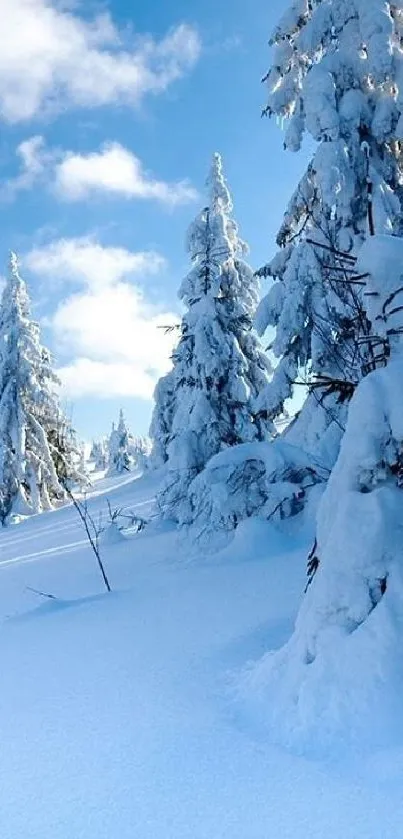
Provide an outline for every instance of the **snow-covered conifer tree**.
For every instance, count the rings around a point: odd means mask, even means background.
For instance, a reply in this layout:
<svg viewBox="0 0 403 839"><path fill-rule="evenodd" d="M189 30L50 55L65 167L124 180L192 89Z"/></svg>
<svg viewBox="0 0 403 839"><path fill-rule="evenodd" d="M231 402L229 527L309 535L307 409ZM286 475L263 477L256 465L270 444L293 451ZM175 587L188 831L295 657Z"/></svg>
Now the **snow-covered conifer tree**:
<svg viewBox="0 0 403 839"><path fill-rule="evenodd" d="M130 448L132 443L132 439L126 423L122 408L119 415L119 419L117 427L113 424L108 443L108 475L119 474L131 470L132 466L132 458L130 454Z"/></svg>
<svg viewBox="0 0 403 839"><path fill-rule="evenodd" d="M221 157L215 153L208 181L208 202L191 226L187 238L187 248L191 261L191 268L181 285L179 295L187 310L183 318L179 343L173 354L173 371L169 384L174 383L174 403L172 416L167 423L167 433L169 438L167 476L158 498L159 506L164 516L182 523L191 519L188 491L190 484L211 457L226 447L249 441L266 439L272 427L262 412L258 417L254 401L267 383L270 366L252 326L252 318L258 297L258 281L243 258L246 248L239 236L237 226L231 217L232 201L223 175Z"/></svg>
<svg viewBox="0 0 403 839"><path fill-rule="evenodd" d="M399 232L402 227L402 193L403 87L400 83L403 3L388 4L381 0L324 0L320 2L298 0L290 5L272 36L273 58L266 79L269 90L267 113L288 121L284 147L298 152L305 134L318 144L311 161L288 206L277 240L281 250L262 272L275 280L257 315L257 328L262 335L269 324L277 328L272 350L279 361L272 381L261 398L272 418L282 413L285 400L293 394L293 383L301 374L307 381L331 379L342 383L359 381L362 361L359 340L365 330L359 286L343 282L346 272L335 251L354 253L368 234L375 232ZM289 439L313 448L331 424L344 428L346 407L338 392L324 397L325 389L311 392Z"/></svg>
<svg viewBox="0 0 403 839"><path fill-rule="evenodd" d="M152 446L150 438L145 436L140 436L134 437L132 436L130 441L129 450L129 454L132 460L133 467L139 470L143 471L148 468L148 464L151 454Z"/></svg>
<svg viewBox="0 0 403 839"><path fill-rule="evenodd" d="M251 676L255 691L262 689L276 734L303 742L342 735L348 738L364 733L372 741L391 732L397 721L400 730L403 669L401 652L403 632L403 572L401 559L403 535L403 238L381 235L366 240L359 256L359 269L369 275L365 297L369 320L385 351L377 356L379 367L360 382L350 403L347 424L339 455L318 509L316 540L309 558L307 592L300 610L292 638L280 651L265 658Z"/></svg>
<svg viewBox="0 0 403 839"><path fill-rule="evenodd" d="M108 447L107 442L103 437L101 440L93 440L89 460L93 462L95 471L101 471L107 468L107 449Z"/></svg>
<svg viewBox="0 0 403 839"><path fill-rule="evenodd" d="M11 514L26 514L48 509L55 503L59 503L65 498L64 481L80 480L76 462L76 449L72 430L62 411L55 390L58 381L52 369L50 353L41 345L38 325L31 320L29 299L26 286L19 273L17 257L12 253L7 282L3 292L0 316L0 517L3 524Z"/></svg>

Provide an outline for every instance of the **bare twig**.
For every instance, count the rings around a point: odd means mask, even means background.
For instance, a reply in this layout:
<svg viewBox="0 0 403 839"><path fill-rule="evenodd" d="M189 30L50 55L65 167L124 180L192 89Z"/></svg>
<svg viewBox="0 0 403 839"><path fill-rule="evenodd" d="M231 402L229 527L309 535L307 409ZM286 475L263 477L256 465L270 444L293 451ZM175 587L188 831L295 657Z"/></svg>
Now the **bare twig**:
<svg viewBox="0 0 403 839"><path fill-rule="evenodd" d="M321 248L332 253L334 255L351 262L356 264L357 259L355 256L351 255L346 252L341 251L329 245L326 245L307 237L307 243L311 244L319 248Z"/></svg>
<svg viewBox="0 0 403 839"><path fill-rule="evenodd" d="M34 593L35 594L48 599L57 600L56 596L50 593L43 592L32 587L26 585L26 589Z"/></svg>
<svg viewBox="0 0 403 839"><path fill-rule="evenodd" d="M118 528L118 519L126 519L128 523L125 527L130 527L137 526L137 532L142 531L148 523L148 521L130 509L124 512L124 508L120 508L112 509L109 499L107 499L108 513L111 524L115 524ZM121 525L122 529L125 525Z"/></svg>
<svg viewBox="0 0 403 839"><path fill-rule="evenodd" d="M88 509L86 498L83 503L76 499L71 490L65 485L65 489L68 496L72 502L82 522L86 532L88 540L95 556L103 579L104 584L108 592L111 592L111 588L101 557L99 547L99 535L101 531L100 525L97 527Z"/></svg>

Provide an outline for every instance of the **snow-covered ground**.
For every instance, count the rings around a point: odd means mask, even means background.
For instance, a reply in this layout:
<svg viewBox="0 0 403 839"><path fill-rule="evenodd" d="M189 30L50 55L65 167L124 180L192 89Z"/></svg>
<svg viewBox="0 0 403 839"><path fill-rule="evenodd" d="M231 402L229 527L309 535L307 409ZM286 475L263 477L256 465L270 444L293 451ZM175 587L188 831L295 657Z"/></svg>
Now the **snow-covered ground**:
<svg viewBox="0 0 403 839"><path fill-rule="evenodd" d="M102 548L114 592L104 593L96 564L74 509L68 507L42 515L0 532L0 836L8 839L326 839L395 839L402 834L403 802L401 792L403 750L399 747L363 756L358 754L318 761L287 752L271 744L257 720L233 699L231 686L250 660L283 643L290 634L304 583L308 540L281 536L266 522L253 521L241 526L234 541L218 555L195 556L173 529L152 527L129 540ZM100 481L89 503L93 513L106 508L106 496L114 507L126 505L145 515L151 511L156 478ZM43 599L29 587L56 595L57 600Z"/></svg>

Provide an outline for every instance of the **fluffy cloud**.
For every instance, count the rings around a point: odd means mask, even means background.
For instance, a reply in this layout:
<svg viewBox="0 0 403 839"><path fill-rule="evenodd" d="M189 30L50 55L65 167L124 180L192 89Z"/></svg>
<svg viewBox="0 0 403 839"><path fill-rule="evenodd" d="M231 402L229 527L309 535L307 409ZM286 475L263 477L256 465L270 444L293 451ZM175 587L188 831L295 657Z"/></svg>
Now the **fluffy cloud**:
<svg viewBox="0 0 403 839"><path fill-rule="evenodd" d="M85 198L95 192L106 192L118 194L128 198L154 199L173 205L194 200L198 195L187 181L171 184L155 179L144 171L140 159L118 143L111 143L103 146L100 152L84 155L69 153L55 168L55 189L60 196L68 200L79 200Z"/></svg>
<svg viewBox="0 0 403 839"><path fill-rule="evenodd" d="M165 264L165 259L160 255L152 251L132 252L126 249L117 247L105 247L98 243L94 237L79 237L57 240L42 247L35 247L24 256L24 263L28 269L44 279L48 278L54 281L70 281L76 283L82 283L91 288L98 290L116 283L129 275L142 275L158 272Z"/></svg>
<svg viewBox="0 0 403 839"><path fill-rule="evenodd" d="M45 143L42 136L36 135L22 142L16 149L16 153L20 161L20 172L15 178L11 179L3 185L2 194L6 197L14 197L16 193L22 190L30 189L38 179L42 178L48 157L45 148Z"/></svg>
<svg viewBox="0 0 403 839"><path fill-rule="evenodd" d="M193 66L199 57L200 45L198 34L192 27L182 24L173 29L159 41L149 37L141 38L118 30L108 14L103 14L90 21L79 15L79 8L69 9L54 0L2 0L2 45L0 53L0 112L4 120L13 123L32 118L45 110L72 107L93 107L119 102L137 105L146 94L155 94L161 92Z"/></svg>
<svg viewBox="0 0 403 839"><path fill-rule="evenodd" d="M144 300L138 289L126 283L120 283L115 286L98 292L86 292L75 295L60 305L53 318L53 328L59 345L66 350L76 354L74 362L61 369L59 373L69 396L96 394L103 397L120 394L151 399L156 380L169 368L169 356L172 349L172 336L167 335L161 327L165 324L175 322L176 316L170 313L160 313Z"/></svg>
<svg viewBox="0 0 403 839"><path fill-rule="evenodd" d="M151 398L155 384L155 378L146 372L134 362L104 362L96 361L86 358L78 358L74 362L59 369L58 374L61 381L65 395L69 398L92 397L102 398L125 397L135 397L147 399Z"/></svg>
<svg viewBox="0 0 403 839"><path fill-rule="evenodd" d="M142 292L130 279L130 275L135 275L144 268L155 271L163 261L155 253L149 263L149 255L132 253L118 248L104 248L93 239L60 240L41 249L37 248L25 256L24 263L32 271L43 277L58 277L68 281L81 282L83 288L62 301L51 319L56 347L72 359L59 370L66 396L73 398L92 395L104 398L121 395L150 399L157 379L168 369L175 335L165 333L163 326L177 322L177 315L160 309L146 300Z"/></svg>
<svg viewBox="0 0 403 839"><path fill-rule="evenodd" d="M159 180L145 171L139 158L133 153L117 142L107 143L99 151L86 154L82 154L66 151L47 149L43 136L36 135L26 140L17 147L17 154L21 161L21 170L17 176L3 185L3 196L12 197L20 190L29 189L39 180L45 183L61 198L68 201L81 200L100 193L121 196L125 198L155 200L172 206L192 201L197 197L197 193L187 180L172 183Z"/></svg>

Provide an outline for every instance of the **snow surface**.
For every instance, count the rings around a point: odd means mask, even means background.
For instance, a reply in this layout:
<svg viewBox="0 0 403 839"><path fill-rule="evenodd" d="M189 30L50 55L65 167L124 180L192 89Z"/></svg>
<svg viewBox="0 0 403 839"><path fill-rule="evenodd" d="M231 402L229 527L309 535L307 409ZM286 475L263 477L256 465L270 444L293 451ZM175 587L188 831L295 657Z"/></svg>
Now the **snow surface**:
<svg viewBox="0 0 403 839"><path fill-rule="evenodd" d="M279 647L290 636L305 580L305 561L311 533L286 538L266 522L254 520L241 524L231 545L214 557L189 559L186 544L174 529L154 524L137 536L102 548L114 592L106 595L74 509L65 507L0 531L0 656L2 664L0 699L0 835L8 839L283 839L397 839L403 822L401 784L403 749L398 743L366 755L366 763L352 753L336 760L329 754L321 761L294 755L271 744L259 722L232 698L230 685L249 660L259 659L267 649ZM107 497L113 506L126 506L147 517L152 511L158 476L154 474L136 480L131 476L100 481L88 503L93 514L105 509ZM27 587L56 595L57 601L39 597Z"/></svg>

